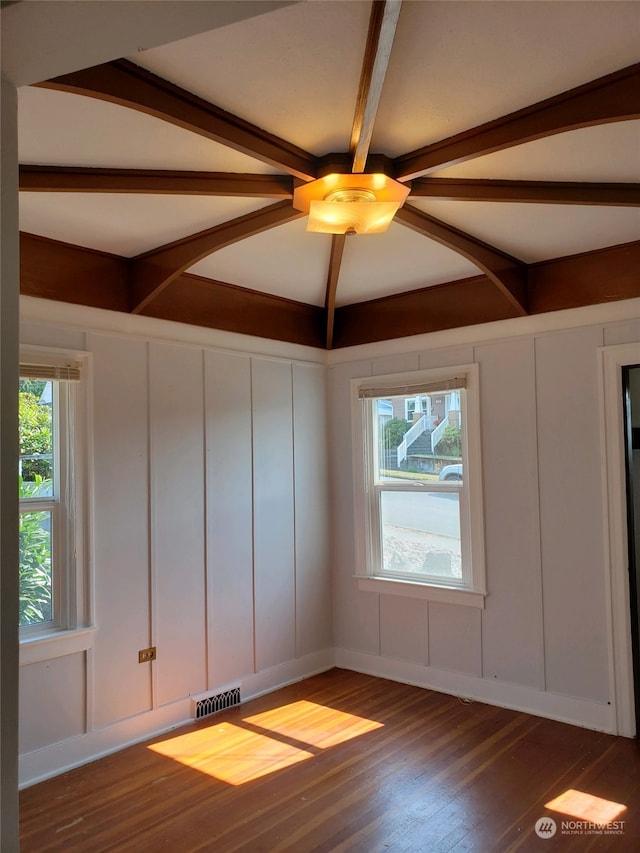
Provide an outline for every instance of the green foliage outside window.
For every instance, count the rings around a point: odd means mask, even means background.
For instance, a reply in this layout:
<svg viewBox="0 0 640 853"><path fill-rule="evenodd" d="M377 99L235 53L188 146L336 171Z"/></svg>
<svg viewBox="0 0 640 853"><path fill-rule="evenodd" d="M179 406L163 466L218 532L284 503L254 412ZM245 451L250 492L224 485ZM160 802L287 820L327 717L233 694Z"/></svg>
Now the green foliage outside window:
<svg viewBox="0 0 640 853"><path fill-rule="evenodd" d="M45 459L26 459L22 461L22 475L25 481L33 481L36 475L43 477L50 477L52 473L51 467L52 439L52 421L51 406L40 403L40 397L46 383L27 380L21 380L20 384L19 405L19 440L21 456L50 455Z"/></svg>
<svg viewBox="0 0 640 853"><path fill-rule="evenodd" d="M19 624L22 626L51 621L52 614L51 512L45 510L21 512L19 524L19 569L20 589ZM19 477L19 493L21 498L38 497L50 484L37 474L34 482L24 482L23 478Z"/></svg>
<svg viewBox="0 0 640 853"><path fill-rule="evenodd" d="M383 429L383 437L384 447L390 449L397 448L402 441L405 434L410 427L410 423L404 419L394 418L385 423Z"/></svg>
<svg viewBox="0 0 640 853"><path fill-rule="evenodd" d="M24 499L49 499L53 492L52 471L53 441L52 418L52 405L40 402L47 383L43 381L21 379L19 389L19 446L21 462L18 486L21 503L19 526L19 625L24 626L52 621L52 513L50 509L39 509L29 510Z"/></svg>
<svg viewBox="0 0 640 853"><path fill-rule="evenodd" d="M443 436L438 443L435 449L437 453L446 456L457 457L461 457L462 452L461 443L461 430L457 427L451 426L447 426L444 430Z"/></svg>

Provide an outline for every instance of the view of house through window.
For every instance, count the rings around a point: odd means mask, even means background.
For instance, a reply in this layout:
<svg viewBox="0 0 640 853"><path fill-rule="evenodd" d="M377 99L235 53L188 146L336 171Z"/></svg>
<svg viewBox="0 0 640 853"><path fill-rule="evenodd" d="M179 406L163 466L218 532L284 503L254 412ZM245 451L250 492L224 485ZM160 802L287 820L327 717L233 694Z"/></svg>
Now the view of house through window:
<svg viewBox="0 0 640 853"><path fill-rule="evenodd" d="M364 589L382 590L380 586L372 587L369 581L399 580L403 583L388 586L389 593L418 595L483 607L485 593L478 370L475 364L352 380L354 445L358 449L354 458L357 576L365 581Z"/></svg>
<svg viewBox="0 0 640 853"><path fill-rule="evenodd" d="M464 424L462 405L464 389L451 390L376 398L369 403L373 441L375 445L373 478L375 500L379 516L380 573L397 576L416 575L449 581L460 581L462 577L460 493L463 486L463 460Z"/></svg>

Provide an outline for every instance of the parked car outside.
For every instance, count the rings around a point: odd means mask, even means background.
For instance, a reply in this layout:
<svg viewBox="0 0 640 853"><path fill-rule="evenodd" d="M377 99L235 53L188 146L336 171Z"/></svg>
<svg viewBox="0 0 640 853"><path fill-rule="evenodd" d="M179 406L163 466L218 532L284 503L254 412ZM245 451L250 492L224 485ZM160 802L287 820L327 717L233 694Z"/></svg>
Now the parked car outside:
<svg viewBox="0 0 640 853"><path fill-rule="evenodd" d="M439 473L439 481L462 481L463 477L463 467L461 463L457 464L453 464L444 466Z"/></svg>

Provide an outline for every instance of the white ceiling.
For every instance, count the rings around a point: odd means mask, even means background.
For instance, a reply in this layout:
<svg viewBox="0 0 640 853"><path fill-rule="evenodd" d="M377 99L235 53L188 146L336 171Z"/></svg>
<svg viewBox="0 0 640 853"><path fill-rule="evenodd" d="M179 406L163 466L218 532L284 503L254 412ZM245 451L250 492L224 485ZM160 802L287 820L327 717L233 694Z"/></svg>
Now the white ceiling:
<svg viewBox="0 0 640 853"><path fill-rule="evenodd" d="M306 232L306 221L299 219L232 245L212 254L190 268L189 272L219 281L230 283L319 306L324 306L326 288L326 271L328 267L331 239L326 235L310 235ZM320 239L309 240L309 236L313 236Z"/></svg>
<svg viewBox="0 0 640 853"><path fill-rule="evenodd" d="M640 2L434 2L404 1L373 135L371 151L396 156L500 116L640 60ZM294 4L159 47L139 51L129 59L237 115L317 155L348 149L370 10L369 2L314 0ZM204 138L135 111L86 97L37 88L20 90L19 143L21 162L34 164L273 173L279 170ZM130 257L274 202L266 199L22 192L21 229L37 234ZM525 261L532 262L640 239L638 208L491 203L414 199L409 203ZM640 181L640 120L571 131L430 173L434 176L570 181ZM317 305L324 305L331 238L304 231L304 220L297 220L216 252L190 269L199 275ZM396 223L386 233L347 240L337 292L339 306L475 275L480 271L458 254Z"/></svg>
<svg viewBox="0 0 640 853"><path fill-rule="evenodd" d="M150 116L124 107L87 97L51 90L28 87L19 91L19 145L20 161L24 163L67 166L90 166L116 168L206 170L276 174L278 170L226 147Z"/></svg>
<svg viewBox="0 0 640 853"><path fill-rule="evenodd" d="M521 145L496 153L486 155L444 169L432 170L429 176L486 179L500 179L564 181L640 182L640 121L636 120L578 129Z"/></svg>
<svg viewBox="0 0 640 853"><path fill-rule="evenodd" d="M270 204L270 200L258 199L158 195L59 193L22 193L20 205L20 230L127 257L132 257L162 245L214 226Z"/></svg>
<svg viewBox="0 0 640 853"><path fill-rule="evenodd" d="M317 155L348 149L370 11L369 2L334 2L301 3L215 31L190 38L168 46L138 53L131 58L134 62L221 107Z"/></svg>
<svg viewBox="0 0 640 853"><path fill-rule="evenodd" d="M639 61L640 4L633 2L518 2L408 2L402 7L393 57L385 83L372 147L394 157L516 110Z"/></svg>

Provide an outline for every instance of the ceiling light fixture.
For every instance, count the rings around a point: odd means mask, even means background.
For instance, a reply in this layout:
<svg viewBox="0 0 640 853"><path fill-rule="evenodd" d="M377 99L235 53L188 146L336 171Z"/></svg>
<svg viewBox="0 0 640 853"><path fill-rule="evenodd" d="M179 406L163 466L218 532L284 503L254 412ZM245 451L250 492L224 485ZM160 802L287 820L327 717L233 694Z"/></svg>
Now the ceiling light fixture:
<svg viewBox="0 0 640 853"><path fill-rule="evenodd" d="M297 187L294 191L293 206L297 209L309 214L307 231L334 234L372 234L386 231L396 212L404 203L409 193L409 187L398 182L381 173L371 174L341 174L333 173Z"/></svg>

